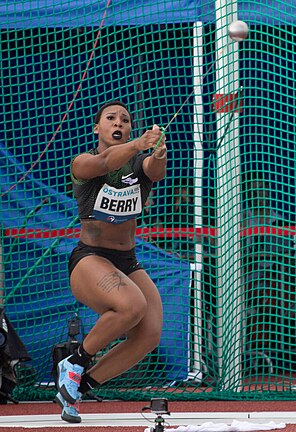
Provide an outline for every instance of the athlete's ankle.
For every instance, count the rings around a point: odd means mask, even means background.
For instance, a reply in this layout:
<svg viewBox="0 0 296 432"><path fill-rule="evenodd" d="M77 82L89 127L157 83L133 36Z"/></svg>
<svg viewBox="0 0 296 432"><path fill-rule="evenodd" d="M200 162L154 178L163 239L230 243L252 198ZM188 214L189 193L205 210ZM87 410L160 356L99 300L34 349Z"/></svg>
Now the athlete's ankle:
<svg viewBox="0 0 296 432"><path fill-rule="evenodd" d="M86 372L82 374L79 389L78 389L80 393L84 394L100 386L100 383L98 382L87 373Z"/></svg>
<svg viewBox="0 0 296 432"><path fill-rule="evenodd" d="M82 343L78 348L76 352L69 357L68 360L71 364L77 364L85 368L88 366L91 361L93 357L93 356L88 353L84 350Z"/></svg>

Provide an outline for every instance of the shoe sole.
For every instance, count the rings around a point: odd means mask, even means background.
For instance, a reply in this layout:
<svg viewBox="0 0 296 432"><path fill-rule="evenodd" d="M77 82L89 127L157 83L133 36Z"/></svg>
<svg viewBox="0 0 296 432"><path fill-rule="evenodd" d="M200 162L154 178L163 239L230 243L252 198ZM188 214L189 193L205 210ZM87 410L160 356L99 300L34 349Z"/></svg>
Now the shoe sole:
<svg viewBox="0 0 296 432"><path fill-rule="evenodd" d="M70 416L66 413L62 413L61 417L62 419L63 420L69 423L81 423L81 417L77 416L77 417Z"/></svg>
<svg viewBox="0 0 296 432"><path fill-rule="evenodd" d="M58 390L66 401L69 403L74 405L76 401L76 399L73 399L69 394L64 386L60 387L59 385L60 375L60 369L61 365L59 363L58 368L58 375L57 384Z"/></svg>
<svg viewBox="0 0 296 432"><path fill-rule="evenodd" d="M81 417L79 416L71 416L66 413L64 413L62 412L61 418L65 421L69 423L80 423L81 421ZM59 406L62 410L64 410L64 406L58 397L56 395L55 400L55 401Z"/></svg>

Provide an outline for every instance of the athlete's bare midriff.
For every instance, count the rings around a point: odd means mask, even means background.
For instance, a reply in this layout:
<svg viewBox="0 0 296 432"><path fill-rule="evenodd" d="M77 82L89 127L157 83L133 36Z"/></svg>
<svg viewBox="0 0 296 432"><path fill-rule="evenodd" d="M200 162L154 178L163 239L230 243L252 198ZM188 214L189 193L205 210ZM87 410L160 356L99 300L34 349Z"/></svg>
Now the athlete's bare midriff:
<svg viewBox="0 0 296 432"><path fill-rule="evenodd" d="M105 222L89 220L81 220L81 229L80 240L85 244L90 246L121 250L130 250L135 246L135 242L136 220L135 219L119 224L110 224Z"/></svg>

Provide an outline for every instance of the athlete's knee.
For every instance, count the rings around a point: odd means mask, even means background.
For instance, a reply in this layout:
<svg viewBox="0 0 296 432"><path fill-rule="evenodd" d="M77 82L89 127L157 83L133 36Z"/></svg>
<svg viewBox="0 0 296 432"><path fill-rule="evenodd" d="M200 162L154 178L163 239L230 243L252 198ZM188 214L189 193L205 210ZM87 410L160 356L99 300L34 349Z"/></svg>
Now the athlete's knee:
<svg viewBox="0 0 296 432"><path fill-rule="evenodd" d="M134 301L129 302L122 307L119 312L121 313L122 318L125 322L126 323L126 327L131 328L135 327L143 318L146 314L147 310L147 304L146 300L143 296Z"/></svg>

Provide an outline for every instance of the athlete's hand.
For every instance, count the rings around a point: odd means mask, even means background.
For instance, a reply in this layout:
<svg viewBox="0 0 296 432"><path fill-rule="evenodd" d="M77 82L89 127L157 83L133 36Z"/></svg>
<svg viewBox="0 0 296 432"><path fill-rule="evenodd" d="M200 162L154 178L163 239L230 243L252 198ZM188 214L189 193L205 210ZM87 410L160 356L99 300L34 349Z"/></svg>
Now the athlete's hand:
<svg viewBox="0 0 296 432"><path fill-rule="evenodd" d="M152 131L146 131L148 132L152 132L155 139L152 143L148 148L153 148L152 154L145 158L143 162L143 169L147 177L152 181L158 181L162 180L165 176L166 172L166 165L167 157L166 159L167 149L165 143L165 137L163 132L157 125L153 125Z"/></svg>
<svg viewBox="0 0 296 432"><path fill-rule="evenodd" d="M151 130L147 130L137 141L138 150L146 150L152 148L154 148L158 143L161 138L161 140L159 144L159 146L163 144L165 141L165 137L159 127L160 126L154 125L152 129Z"/></svg>
<svg viewBox="0 0 296 432"><path fill-rule="evenodd" d="M165 144L166 138L164 134L163 133L161 141L158 140L157 145L153 152L154 157L157 159L163 159L166 155L167 151L166 142ZM159 129L160 128L156 125L154 125L153 128L155 128L155 127Z"/></svg>

